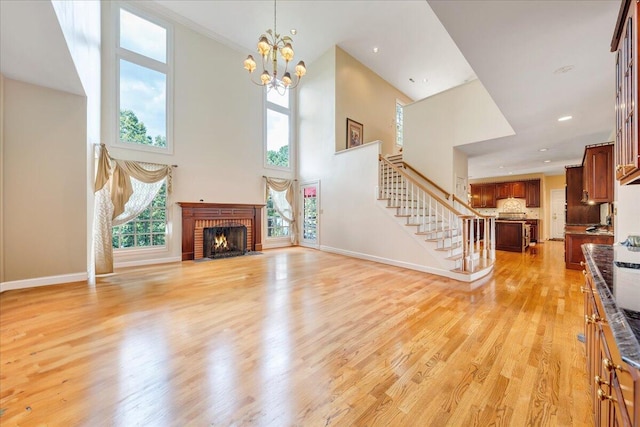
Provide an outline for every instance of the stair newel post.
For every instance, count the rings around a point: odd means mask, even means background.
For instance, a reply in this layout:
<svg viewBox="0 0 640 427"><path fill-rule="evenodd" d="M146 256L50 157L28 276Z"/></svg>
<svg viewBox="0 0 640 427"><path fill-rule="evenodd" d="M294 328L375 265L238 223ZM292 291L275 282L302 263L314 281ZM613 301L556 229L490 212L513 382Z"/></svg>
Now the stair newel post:
<svg viewBox="0 0 640 427"><path fill-rule="evenodd" d="M490 228L490 247L489 256L491 260L495 260L495 217L491 217L489 220L491 225Z"/></svg>
<svg viewBox="0 0 640 427"><path fill-rule="evenodd" d="M463 238L462 242L463 246L462 261L463 259L463 271L469 271L469 266L470 268L469 261L470 261L469 256L469 232L470 227L469 226L468 220L465 216L463 219L463 224L462 228Z"/></svg>
<svg viewBox="0 0 640 427"><path fill-rule="evenodd" d="M483 238L483 243L482 256L486 261L488 252L487 249L490 242L489 237L490 227L490 223L488 223L487 218L482 218L481 221L483 221L483 229L484 233Z"/></svg>
<svg viewBox="0 0 640 427"><path fill-rule="evenodd" d="M379 164L378 195L378 199L383 199L384 193L383 195L384 181L384 168L385 166L383 161L382 161L379 156Z"/></svg>

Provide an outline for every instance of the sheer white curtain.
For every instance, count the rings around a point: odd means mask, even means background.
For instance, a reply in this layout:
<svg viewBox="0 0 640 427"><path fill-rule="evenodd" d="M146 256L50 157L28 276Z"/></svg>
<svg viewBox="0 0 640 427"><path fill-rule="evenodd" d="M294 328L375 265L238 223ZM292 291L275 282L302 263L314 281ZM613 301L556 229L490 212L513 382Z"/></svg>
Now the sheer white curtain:
<svg viewBox="0 0 640 427"><path fill-rule="evenodd" d="M265 177L266 183L266 192L265 199L271 195L275 208L278 213L290 226L290 239L292 244L298 245L298 224L296 220L297 216L297 210L295 202L295 180L281 179Z"/></svg>
<svg viewBox="0 0 640 427"><path fill-rule="evenodd" d="M151 202L155 198L163 183L167 182L167 193L171 193L171 166L137 162L114 159L110 159L106 147L101 144L95 185L94 224L94 240L95 274L107 274L113 272L112 226L123 224L137 217ZM95 282L95 278L90 276L90 282Z"/></svg>

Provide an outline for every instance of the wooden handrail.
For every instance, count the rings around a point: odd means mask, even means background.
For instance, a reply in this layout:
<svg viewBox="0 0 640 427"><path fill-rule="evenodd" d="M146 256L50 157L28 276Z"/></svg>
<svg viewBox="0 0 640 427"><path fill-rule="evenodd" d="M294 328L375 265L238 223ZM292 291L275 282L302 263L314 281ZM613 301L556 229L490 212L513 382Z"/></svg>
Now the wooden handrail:
<svg viewBox="0 0 640 427"><path fill-rule="evenodd" d="M436 183L422 174L422 173L417 170L412 166L406 162L404 161L402 162L404 167L409 169L415 173L421 178L431 185L444 194L446 199L450 199L451 193L449 193Z"/></svg>
<svg viewBox="0 0 640 427"><path fill-rule="evenodd" d="M456 201L462 205L467 209L472 212L475 216L480 217L485 219L489 219L493 217L489 215L485 215L481 213L472 207L467 203L454 194L453 195L453 200Z"/></svg>
<svg viewBox="0 0 640 427"><path fill-rule="evenodd" d="M425 176L408 163L403 161L404 167L410 169L420 177L440 191L446 195L446 199L452 198L452 200L456 201L462 205L467 209L477 216L483 218L491 218L491 216L482 214L473 208L466 202L461 199L453 193L449 193L433 181Z"/></svg>
<svg viewBox="0 0 640 427"><path fill-rule="evenodd" d="M397 167L381 155L379 153L379 160L384 161L390 167L401 175L406 179L415 185L426 193L434 199L439 203L447 207L452 213L458 217L463 218L472 216L465 215L459 212L448 203L440 197L435 194L408 174Z"/></svg>

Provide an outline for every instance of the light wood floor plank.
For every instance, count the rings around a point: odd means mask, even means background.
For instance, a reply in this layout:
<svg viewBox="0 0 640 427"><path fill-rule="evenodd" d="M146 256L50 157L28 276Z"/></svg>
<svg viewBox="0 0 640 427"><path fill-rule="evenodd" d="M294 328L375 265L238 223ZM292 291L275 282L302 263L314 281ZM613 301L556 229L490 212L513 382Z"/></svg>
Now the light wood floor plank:
<svg viewBox="0 0 640 427"><path fill-rule="evenodd" d="M4 292L0 297L0 426L322 426L587 426L592 424L585 370L584 346L575 338L582 330L581 272L564 270L562 242L545 242L523 254L499 252L492 277L478 288L435 276L303 248L270 250L258 255L219 260L124 269L113 276L100 279L95 288L79 283Z"/></svg>

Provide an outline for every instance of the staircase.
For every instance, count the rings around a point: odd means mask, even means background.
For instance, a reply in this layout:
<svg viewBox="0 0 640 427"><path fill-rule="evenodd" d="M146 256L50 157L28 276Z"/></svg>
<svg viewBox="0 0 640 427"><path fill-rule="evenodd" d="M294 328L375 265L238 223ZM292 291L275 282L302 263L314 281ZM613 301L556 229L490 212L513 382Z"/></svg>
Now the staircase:
<svg viewBox="0 0 640 427"><path fill-rule="evenodd" d="M485 276L492 270L495 257L495 219L482 215L454 195L448 194L444 190L404 162L401 154L385 158L379 155L379 170L378 199L381 204L392 213L398 222L406 226L406 230L422 242L425 249L438 258L443 266L452 273L446 276L469 282Z"/></svg>

